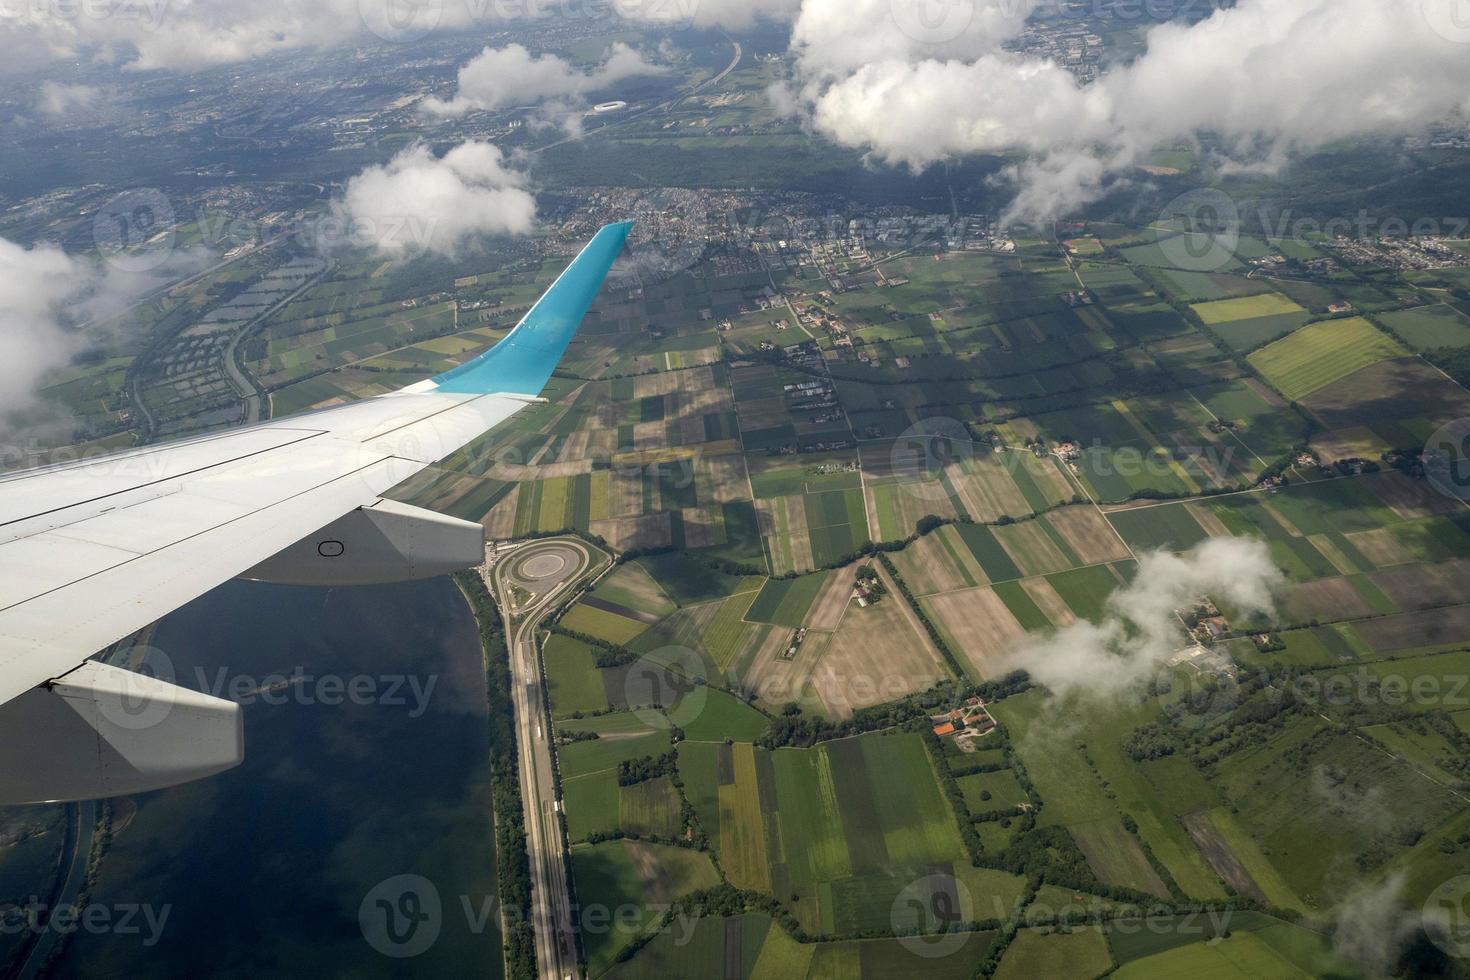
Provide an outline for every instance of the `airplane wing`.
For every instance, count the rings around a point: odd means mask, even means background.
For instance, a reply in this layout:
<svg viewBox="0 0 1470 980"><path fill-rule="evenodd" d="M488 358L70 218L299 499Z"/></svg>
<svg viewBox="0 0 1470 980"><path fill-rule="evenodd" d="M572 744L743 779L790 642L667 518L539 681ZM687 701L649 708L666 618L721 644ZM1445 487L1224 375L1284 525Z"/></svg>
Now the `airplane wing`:
<svg viewBox="0 0 1470 980"><path fill-rule="evenodd" d="M229 580L242 577L297 583L350 584L418 578L475 565L483 560L483 532L478 526L382 499L380 494L466 445L533 402L547 382L627 239L631 222L603 227L509 335L485 354L445 374L395 393L215 435L0 478L0 803L16 797L6 786L16 742L8 717L36 719L10 704L41 699L38 692L67 693L67 678L99 651ZM96 701L101 683L77 697Z"/></svg>

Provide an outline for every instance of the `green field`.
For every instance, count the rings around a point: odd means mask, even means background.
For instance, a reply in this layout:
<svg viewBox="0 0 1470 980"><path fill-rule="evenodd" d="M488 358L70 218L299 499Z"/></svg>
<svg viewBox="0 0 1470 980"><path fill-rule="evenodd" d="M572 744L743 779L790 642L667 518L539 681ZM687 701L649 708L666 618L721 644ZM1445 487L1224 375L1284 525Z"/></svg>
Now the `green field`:
<svg viewBox="0 0 1470 980"><path fill-rule="evenodd" d="M628 563L620 566L600 582L591 594L597 598L626 607L635 611L662 618L672 613L676 607L675 603L665 595L657 583L643 566L635 563Z"/></svg>
<svg viewBox="0 0 1470 980"><path fill-rule="evenodd" d="M872 735L822 744L814 749L757 750L748 745L698 744L681 748L680 771L701 824L715 842L724 871L737 886L768 892L787 902L809 928L846 933L881 927L889 921L895 900L915 876L941 866L957 869L966 859L952 814L942 797L922 742L913 735ZM1002 873L976 882L988 892L974 899L1009 906L1019 895L1020 880Z"/></svg>
<svg viewBox="0 0 1470 980"><path fill-rule="evenodd" d="M1180 552L1185 551L1203 542L1209 536L1184 504L1174 504L1116 512L1108 515L1108 520L1127 544L1137 552L1161 550Z"/></svg>
<svg viewBox="0 0 1470 980"><path fill-rule="evenodd" d="M1326 943L1318 939L1315 950L1293 941L1294 937L1278 937L1273 945L1263 932L1234 932L1227 938L1211 942L1195 943L1129 962L1112 975L1120 980L1163 980L1175 977L1207 977L1222 980L1252 980L1267 977L1291 980L1325 976L1351 976L1342 972L1346 965L1332 957L1324 948ZM1288 930L1293 927L1282 925L1272 928Z"/></svg>
<svg viewBox="0 0 1470 980"><path fill-rule="evenodd" d="M1279 315L1305 313L1303 309L1287 297L1272 293L1264 293L1259 295L1195 304L1192 308L1206 326Z"/></svg>
<svg viewBox="0 0 1470 980"><path fill-rule="evenodd" d="M1382 314L1381 320L1416 350L1425 351L1448 347L1470 346L1470 317L1448 304Z"/></svg>
<svg viewBox="0 0 1470 980"><path fill-rule="evenodd" d="M560 620L560 625L565 629L593 636L620 646L628 643L648 629L648 624L582 602L575 606Z"/></svg>
<svg viewBox="0 0 1470 980"><path fill-rule="evenodd" d="M606 976L615 980L687 980L724 977L739 980L888 980L918 974L930 980L971 980L993 943L994 933L959 934L958 940L939 957L928 955L920 942L905 943L891 939L799 944L766 916L744 915L727 919L705 918L694 921L692 933L672 929L660 932L635 959L618 965Z"/></svg>
<svg viewBox="0 0 1470 980"><path fill-rule="evenodd" d="M805 511L814 564L820 567L829 566L852 554L869 540L869 535L865 507L861 490L849 489L809 493L805 497Z"/></svg>
<svg viewBox="0 0 1470 980"><path fill-rule="evenodd" d="M1298 400L1365 367L1386 359L1402 356L1409 353L1365 319L1355 317L1343 320L1324 321L1306 326L1286 338L1250 355L1249 361L1287 400Z"/></svg>
<svg viewBox="0 0 1470 980"><path fill-rule="evenodd" d="M995 975L998 980L1030 980L1043 977L1093 978L1103 975L1111 967L1111 957L1106 939L1097 927L1078 927L1067 933L1036 929L1024 929L1018 932L1005 954Z"/></svg>
<svg viewBox="0 0 1470 980"><path fill-rule="evenodd" d="M711 888L719 883L719 875L707 856L696 850L630 841L615 841L574 848L571 855L572 874L578 900L582 908L582 937L590 974L597 976L612 966L616 952L655 922L655 906L661 906L697 890ZM607 918L590 912L607 910Z"/></svg>
<svg viewBox="0 0 1470 980"><path fill-rule="evenodd" d="M1121 583L1108 566L1100 565L1082 568L1047 576L1047 580L1079 618L1099 622L1103 617L1106 601L1110 595L1120 587Z"/></svg>
<svg viewBox="0 0 1470 980"><path fill-rule="evenodd" d="M605 711L609 706L602 673L596 666L597 650L569 637L554 634L546 643L543 657L554 718L564 717L576 713Z"/></svg>
<svg viewBox="0 0 1470 980"><path fill-rule="evenodd" d="M968 548L992 582L1005 582L1023 578L1022 574L990 528L979 525L962 524L957 527L960 538Z"/></svg>
<svg viewBox="0 0 1470 980"><path fill-rule="evenodd" d="M755 741L769 726L769 719L758 710L724 691L704 688L689 695L670 710L670 715L677 720L687 739L695 741L722 741L727 738L743 741Z"/></svg>
<svg viewBox="0 0 1470 980"><path fill-rule="evenodd" d="M827 578L826 572L789 579L772 579L766 582L745 617L750 620L795 628L800 627Z"/></svg>

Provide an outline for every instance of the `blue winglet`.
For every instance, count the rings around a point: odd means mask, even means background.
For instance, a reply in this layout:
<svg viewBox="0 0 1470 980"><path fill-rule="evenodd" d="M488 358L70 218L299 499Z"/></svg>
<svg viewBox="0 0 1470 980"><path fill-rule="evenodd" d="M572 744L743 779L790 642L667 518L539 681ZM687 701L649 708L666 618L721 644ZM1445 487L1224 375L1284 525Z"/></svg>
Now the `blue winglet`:
<svg viewBox="0 0 1470 980"><path fill-rule="evenodd" d="M624 222L603 227L518 324L516 328L488 352L433 379L441 392L478 394L498 393L540 395L599 291L611 267L622 250L634 222Z"/></svg>

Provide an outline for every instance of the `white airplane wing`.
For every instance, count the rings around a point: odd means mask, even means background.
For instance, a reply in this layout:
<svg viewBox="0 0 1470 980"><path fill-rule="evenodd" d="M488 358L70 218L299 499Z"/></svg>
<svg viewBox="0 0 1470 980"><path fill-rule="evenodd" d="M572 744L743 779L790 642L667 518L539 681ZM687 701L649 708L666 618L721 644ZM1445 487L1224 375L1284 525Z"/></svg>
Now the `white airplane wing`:
<svg viewBox="0 0 1470 980"><path fill-rule="evenodd" d="M96 653L232 578L243 577L290 583L355 584L422 578L476 565L484 558L481 526L384 500L380 494L463 447L537 399L627 240L630 222L603 228L510 334L489 352L441 376L392 394L216 435L0 478L0 802L78 798L167 785L233 765L242 759L236 707L118 671L88 660ZM125 722L159 712L106 710L111 696L145 705L172 698L181 709L164 713L176 725L144 725L122 752L124 772L97 777L90 762L55 758L96 740L115 713ZM213 750L180 760L177 743L215 736ZM70 736L74 715L92 720ZM103 736L113 747L128 740Z"/></svg>

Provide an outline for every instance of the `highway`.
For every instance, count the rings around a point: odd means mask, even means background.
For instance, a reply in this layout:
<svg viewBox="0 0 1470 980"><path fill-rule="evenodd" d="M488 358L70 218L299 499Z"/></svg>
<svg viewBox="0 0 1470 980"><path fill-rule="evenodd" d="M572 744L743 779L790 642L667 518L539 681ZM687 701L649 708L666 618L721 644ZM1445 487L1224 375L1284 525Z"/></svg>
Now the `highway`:
<svg viewBox="0 0 1470 980"><path fill-rule="evenodd" d="M510 650L513 700L516 718L520 777L532 881L532 899L538 974L544 980L566 980L581 977L577 964L574 928L558 809L551 728L543 697L537 632L545 620L606 557L576 539L553 539L520 546L487 565L486 582L500 607ZM526 605L513 608L513 594L519 594Z"/></svg>

